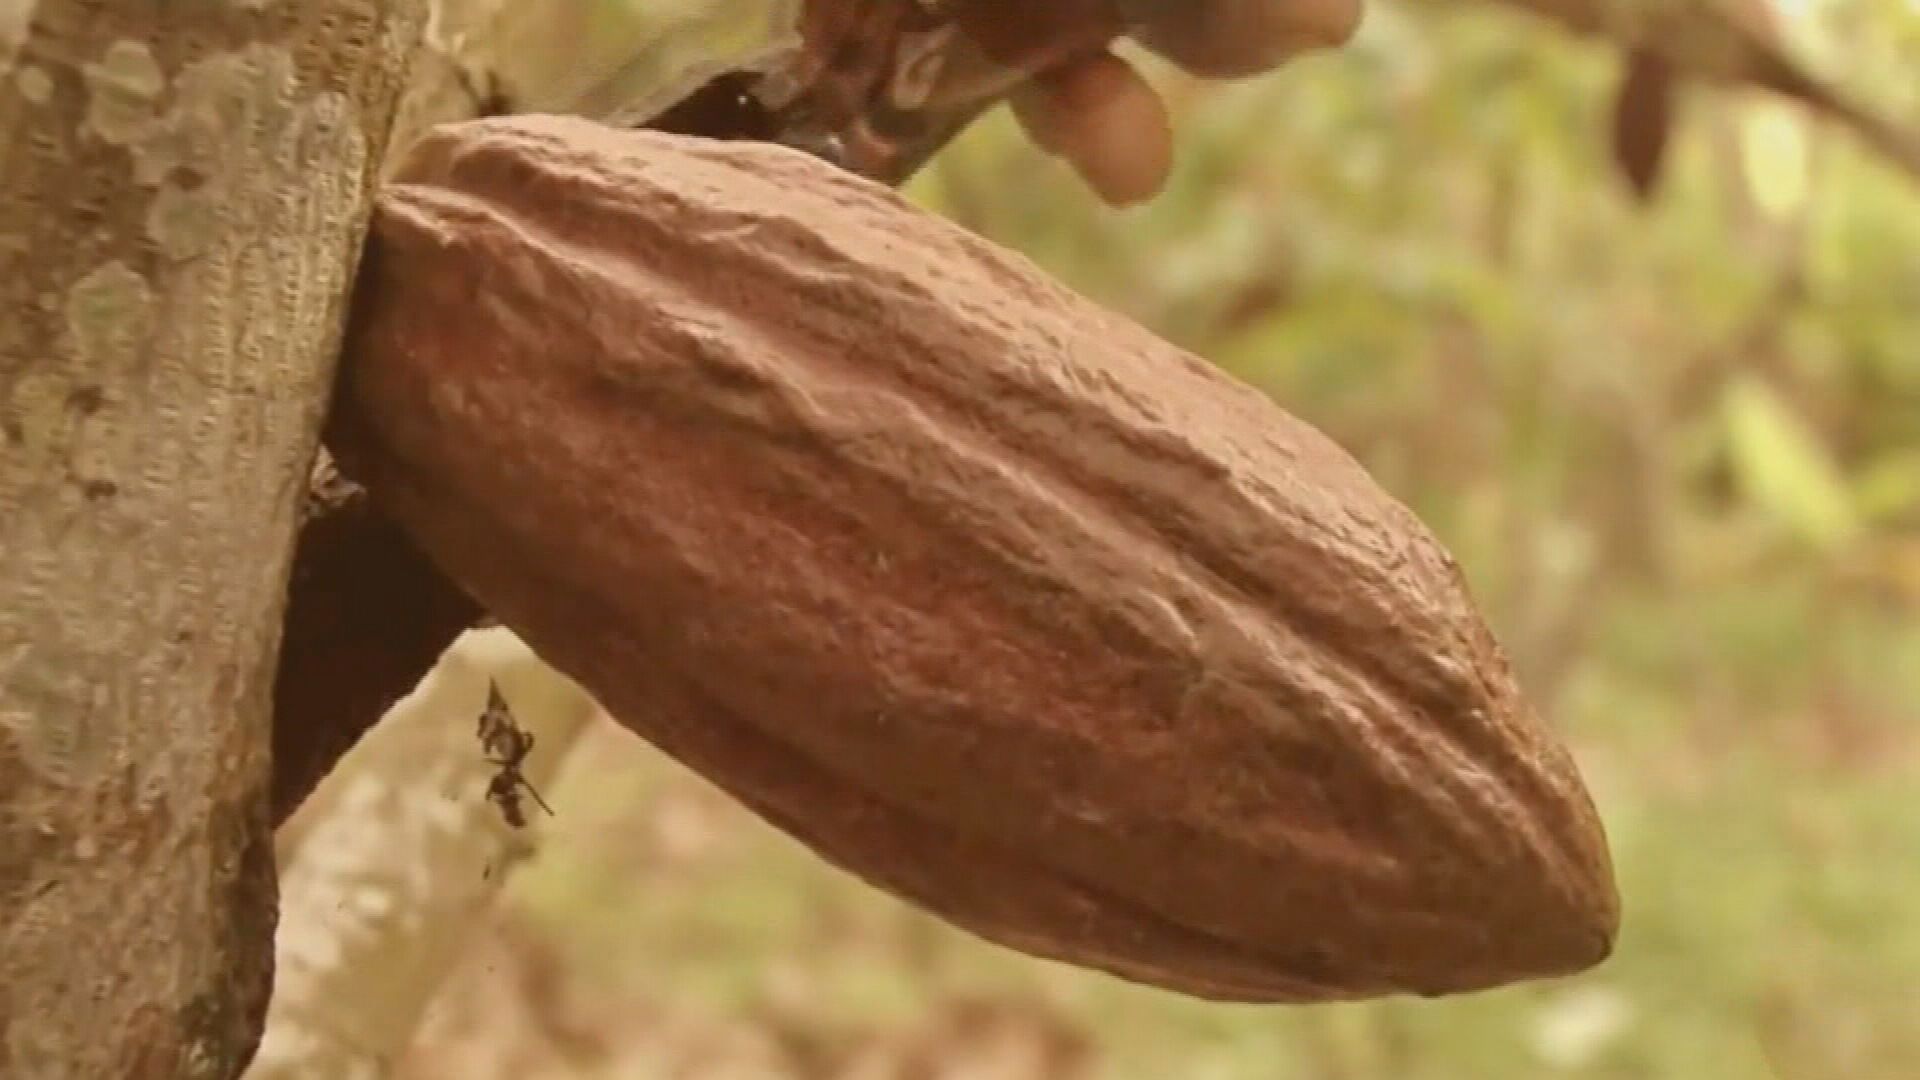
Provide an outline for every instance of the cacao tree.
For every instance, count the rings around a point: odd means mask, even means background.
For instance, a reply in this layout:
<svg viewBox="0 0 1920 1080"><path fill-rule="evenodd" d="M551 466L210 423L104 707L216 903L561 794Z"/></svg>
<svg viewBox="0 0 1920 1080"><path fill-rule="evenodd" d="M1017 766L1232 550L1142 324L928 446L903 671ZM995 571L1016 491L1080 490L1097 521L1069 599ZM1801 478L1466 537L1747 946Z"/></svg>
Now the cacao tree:
<svg viewBox="0 0 1920 1080"><path fill-rule="evenodd" d="M8 813L2 866L9 909L5 1064L28 1072L232 1074L250 1054L267 986L273 895L267 834L357 730L304 707L303 690L349 661L370 664L386 676L377 693L316 698L376 712L435 650L430 634L354 636L369 562L348 566L361 588L329 574L354 547L325 526L356 519L322 497L301 558L292 548L369 191L378 174L421 12L412 6L343 3L321 10L270 1L182 13L156 4L112 11L51 0L8 5L0 29L7 193L0 210L18 272L8 275L5 406L10 454L0 481L7 503L4 637ZM445 4L435 13L440 49L426 54L403 120L408 129L490 108L512 90L524 106L645 115L736 57L721 49L658 53L655 71L626 61L569 85L528 92L501 47L517 13L501 6ZM969 117L1048 65L1066 67L1121 29L1092 3L1044 19L1034 43L973 50L987 79L938 102L897 153L849 165L897 180ZM1080 79L1023 111L1042 142L1074 159L1104 191L1099 160L1115 142L1075 143L1075 108L1100 104ZM802 91L793 131L840 137L869 111L872 86L855 81L845 98ZM906 4L809 4L802 64L880 12L906 20ZM292 652L278 674L280 770L269 777L264 731L289 564L294 564ZM419 605L447 635L475 614L452 593L426 591ZM124 964L154 978L103 1002L95 988ZM981 3L965 8L975 46L1002 11ZM389 551L370 562L432 580L432 567ZM84 1040L86 1023L112 1024L119 1040ZM791 5L773 5L763 31L793 18ZM82 871L102 864L113 872L81 883Z"/></svg>
<svg viewBox="0 0 1920 1080"><path fill-rule="evenodd" d="M0 531L0 899L7 903L0 1071L24 1074L233 1076L251 1056L266 998L275 899L268 831L476 611L377 516L353 518L354 493L311 492L318 519L294 548L370 193L380 173L421 14L416 3L257 1L191 7L20 0L0 11L0 229L9 265L0 290L1 502L10 512ZM1106 45L1129 28L1149 47L1204 74L1245 74L1352 33L1353 2L1302 6L1306 21L1276 29L1264 4L1067 3L1033 16L990 1L933 7L887 0L809 3L799 15L800 49L739 115L762 114L773 135L877 179L898 182L979 111L1009 96L1036 143L1071 160L1096 191L1115 204L1150 196L1164 177L1167 151L1153 93ZM439 119L518 106L686 125L711 99L652 115L700 82L741 104L714 58L697 51L664 59L667 81L621 62L545 92L516 80L497 49L481 64L463 51L503 41L516 11L473 8L491 31L442 36L402 120L411 131ZM434 633L362 637L365 596L333 586L367 568L339 556L370 535L392 535L394 546L371 556L419 590ZM873 71L820 61L870 31L882 47ZM310 726L305 690L345 672ZM277 657L289 577L293 596L288 658ZM1258 46L1252 59L1219 57L1227 39ZM701 134L744 135L734 124L694 123ZM274 771L268 768L269 713L278 705ZM324 715L351 698L355 718ZM360 522L343 542L328 524ZM797 12L775 4L774 31Z"/></svg>
<svg viewBox="0 0 1920 1080"><path fill-rule="evenodd" d="M274 0L194 4L13 0L0 6L0 675L0 1076L232 1077L251 1056L268 996L275 908L268 769L270 695L295 526L317 441L368 204L423 11L417 0Z"/></svg>

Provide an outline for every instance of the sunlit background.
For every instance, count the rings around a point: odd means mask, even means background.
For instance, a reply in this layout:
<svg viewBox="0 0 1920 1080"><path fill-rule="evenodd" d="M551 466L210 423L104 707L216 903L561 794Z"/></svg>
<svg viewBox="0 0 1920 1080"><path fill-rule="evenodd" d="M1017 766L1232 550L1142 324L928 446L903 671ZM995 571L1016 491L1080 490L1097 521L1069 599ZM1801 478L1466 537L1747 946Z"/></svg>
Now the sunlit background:
<svg viewBox="0 0 1920 1080"><path fill-rule="evenodd" d="M984 945L853 882L610 724L589 730L547 796L558 812L438 997L400 1072L407 1077L681 1077L1203 1080L1909 1080L1920 1075L1920 208L1920 186L1791 108L1751 94L1695 87L1685 94L1664 193L1637 207L1608 161L1605 128L1620 57L1490 3L1374 3L1354 44L1247 84L1205 88L1152 69L1175 108L1181 155L1171 190L1142 210L1108 212L994 114L913 184L914 199L1032 257L1063 280L1251 382L1352 450L1455 551L1534 700L1574 747L1606 819L1627 907L1618 954L1582 977L1459 999L1300 1009L1221 1007L1131 986ZM1920 120L1920 13L1906 0L1797 1L1786 29L1797 51L1889 115Z"/></svg>

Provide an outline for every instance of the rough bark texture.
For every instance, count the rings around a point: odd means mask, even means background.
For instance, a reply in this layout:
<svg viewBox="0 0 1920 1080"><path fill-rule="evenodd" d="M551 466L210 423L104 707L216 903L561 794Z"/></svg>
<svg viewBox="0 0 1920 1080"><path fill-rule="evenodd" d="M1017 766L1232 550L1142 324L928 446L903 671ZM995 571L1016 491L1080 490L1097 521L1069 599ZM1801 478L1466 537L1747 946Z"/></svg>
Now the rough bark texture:
<svg viewBox="0 0 1920 1080"><path fill-rule="evenodd" d="M1530 713L1447 554L1342 451L1244 386L1048 282L1031 265L792 151L627 133L558 117L454 124L429 135L383 197L358 295L336 435L347 465L445 570L626 723L837 863L1001 943L1211 997L1278 1001L1463 990L1590 966L1609 951L1618 909L1600 825L1568 757Z"/></svg>
<svg viewBox="0 0 1920 1080"><path fill-rule="evenodd" d="M233 1077L251 1055L267 1000L275 897L268 806L268 695L295 519L312 459L368 198L421 12L408 0L251 0L220 5L29 0L0 7L0 858L0 1075L11 1077Z"/></svg>

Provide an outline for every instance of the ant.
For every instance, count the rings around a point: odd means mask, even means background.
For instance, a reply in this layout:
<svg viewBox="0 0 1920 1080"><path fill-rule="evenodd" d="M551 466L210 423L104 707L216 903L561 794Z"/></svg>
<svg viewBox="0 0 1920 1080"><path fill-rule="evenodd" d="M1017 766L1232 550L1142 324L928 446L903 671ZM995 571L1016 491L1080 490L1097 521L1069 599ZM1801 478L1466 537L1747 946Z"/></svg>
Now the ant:
<svg viewBox="0 0 1920 1080"><path fill-rule="evenodd" d="M496 683L490 680L488 704L478 719L477 734L489 763L499 770L488 783L487 798L498 806L505 821L515 828L523 828L528 824L519 798L523 788L550 817L554 813L521 771L535 741L534 735L518 726Z"/></svg>

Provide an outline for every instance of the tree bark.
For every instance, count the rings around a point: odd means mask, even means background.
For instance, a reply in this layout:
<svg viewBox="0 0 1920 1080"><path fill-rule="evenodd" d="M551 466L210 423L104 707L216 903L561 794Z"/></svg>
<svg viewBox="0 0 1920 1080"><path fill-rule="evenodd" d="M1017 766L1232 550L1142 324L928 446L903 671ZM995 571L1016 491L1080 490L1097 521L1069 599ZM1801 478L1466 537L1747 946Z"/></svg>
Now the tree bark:
<svg viewBox="0 0 1920 1080"><path fill-rule="evenodd" d="M369 198L422 14L419 0L235 0L226 4L18 0L0 6L0 852L0 1075L26 1077L233 1077L243 1069L257 1042L270 984L275 893L268 801L269 696L297 509L304 496Z"/></svg>

